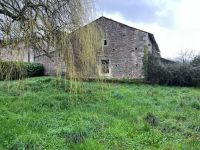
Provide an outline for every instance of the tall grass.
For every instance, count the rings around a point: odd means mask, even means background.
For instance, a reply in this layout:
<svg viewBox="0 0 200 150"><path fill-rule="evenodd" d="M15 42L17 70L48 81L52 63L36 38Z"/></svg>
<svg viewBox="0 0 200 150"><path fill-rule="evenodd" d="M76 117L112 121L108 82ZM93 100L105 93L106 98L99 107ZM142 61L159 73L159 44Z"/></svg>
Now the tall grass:
<svg viewBox="0 0 200 150"><path fill-rule="evenodd" d="M97 73L97 53L100 49L101 45L101 41L103 34L94 22L86 26L84 26L96 17L94 2L93 0L75 0L70 2L64 1L46 1L50 10L41 10L44 8L33 9L27 10L27 20L16 22L18 21L12 22L12 19L7 19L3 20L5 24L5 32L3 32L3 48L0 49L1 59L9 61L15 60L17 65L17 69L20 72L24 72L20 62L21 61L30 61L30 54L35 54L39 55L44 54L53 62L55 62L56 66L51 66L56 68L56 77L62 82L61 77L70 80L70 87L69 85L71 96L75 93L78 94L78 91L84 91L84 89L78 89L83 88L81 79L86 79L90 77L96 77ZM0 68L1 72L6 75L6 79L13 79L14 74L7 73L7 68ZM56 51L57 56L53 58L49 55L52 51ZM9 72L15 72L16 68L9 68ZM70 101L75 101L78 99L72 96ZM21 73L19 78L26 78ZM36 5L39 1L32 1ZM20 5L25 5L23 1ZM55 12L53 13L49 13L45 11Z"/></svg>
<svg viewBox="0 0 200 150"><path fill-rule="evenodd" d="M26 80L9 82L5 81L0 83L0 145L1 149L95 149L187 149L199 149L200 138L199 134L200 124L199 115L200 97L198 88L187 88L156 86L141 84L120 84L116 83L107 85L102 83L100 85L93 82L76 82L76 86L83 86L81 88L77 87L76 92L71 91L71 81L49 77L35 78ZM71 101L72 98L76 101Z"/></svg>

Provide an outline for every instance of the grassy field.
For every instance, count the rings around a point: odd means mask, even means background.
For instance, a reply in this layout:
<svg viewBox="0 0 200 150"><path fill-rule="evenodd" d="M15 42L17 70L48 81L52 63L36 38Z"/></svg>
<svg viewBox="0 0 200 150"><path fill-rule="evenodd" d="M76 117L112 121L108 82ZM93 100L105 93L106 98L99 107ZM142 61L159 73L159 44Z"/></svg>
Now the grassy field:
<svg viewBox="0 0 200 150"><path fill-rule="evenodd" d="M188 88L156 86L141 84L123 84L83 83L76 84L50 77L42 77L29 79L25 81L11 82L0 82L0 149L23 150L41 150L46 149L55 150L78 149L91 149L95 150L102 149L124 150L129 149L161 149L172 150L181 149L188 150L195 149L200 149L200 89L196 88Z"/></svg>

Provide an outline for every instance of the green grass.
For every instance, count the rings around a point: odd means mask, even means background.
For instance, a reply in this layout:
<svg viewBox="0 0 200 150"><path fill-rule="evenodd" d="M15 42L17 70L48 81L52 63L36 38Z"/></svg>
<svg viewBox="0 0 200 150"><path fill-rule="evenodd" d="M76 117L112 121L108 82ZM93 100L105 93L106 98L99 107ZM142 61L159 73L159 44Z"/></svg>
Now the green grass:
<svg viewBox="0 0 200 150"><path fill-rule="evenodd" d="M46 149L55 150L78 149L91 149L95 150L102 149L124 150L129 149L161 149L172 150L181 149L188 150L195 149L200 149L200 89L196 88L188 88L156 86L141 84L125 84L85 83L71 83L68 81L61 80L51 77L43 77L39 78L33 78L26 81L0 82L0 149L23 150L41 150Z"/></svg>

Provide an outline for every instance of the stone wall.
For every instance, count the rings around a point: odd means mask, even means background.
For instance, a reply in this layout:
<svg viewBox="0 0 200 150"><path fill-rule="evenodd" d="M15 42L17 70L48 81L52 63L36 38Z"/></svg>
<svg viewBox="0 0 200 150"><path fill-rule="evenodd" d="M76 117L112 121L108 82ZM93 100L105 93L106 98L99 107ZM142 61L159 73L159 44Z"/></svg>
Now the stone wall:
<svg viewBox="0 0 200 150"><path fill-rule="evenodd" d="M22 43L17 45L11 46L13 45L1 46L0 49L0 60L7 61L19 61L30 62L34 62L34 56L33 52L31 48L25 48L24 44Z"/></svg>
<svg viewBox="0 0 200 150"><path fill-rule="evenodd" d="M54 51L52 53L51 51L48 55L48 56L44 54L43 55L35 56L34 61L35 59L35 62L43 64L43 65L45 69L45 75L49 75L54 76L66 73L66 66L62 64L63 62L59 60L59 56L58 52Z"/></svg>
<svg viewBox="0 0 200 150"><path fill-rule="evenodd" d="M96 77L117 78L135 78L140 79L144 78L143 66L144 48L147 47L150 53L154 53L158 55L159 49L152 34L138 29L133 28L104 17L101 17L94 22L98 27L103 34L102 42L102 47L97 52L97 63L96 67L98 71ZM56 75L59 71L66 73L66 66L60 62L58 56L57 52L51 52L51 58L44 55L39 56L35 57L35 62L42 63L45 67L45 75ZM105 69L105 65L101 62L108 63L108 68ZM106 70L106 73L102 70Z"/></svg>
<svg viewBox="0 0 200 150"><path fill-rule="evenodd" d="M102 50L98 55L98 60L99 74L102 76L114 78L143 78L144 76L143 70L143 66L144 46L148 46L149 51L151 52L154 50L152 42L149 37L149 33L136 29L109 19L102 17L96 21L97 25L101 28L104 33L104 38L102 41ZM101 60L109 60L109 73L102 73L101 66ZM107 45L104 45L105 39L107 43Z"/></svg>

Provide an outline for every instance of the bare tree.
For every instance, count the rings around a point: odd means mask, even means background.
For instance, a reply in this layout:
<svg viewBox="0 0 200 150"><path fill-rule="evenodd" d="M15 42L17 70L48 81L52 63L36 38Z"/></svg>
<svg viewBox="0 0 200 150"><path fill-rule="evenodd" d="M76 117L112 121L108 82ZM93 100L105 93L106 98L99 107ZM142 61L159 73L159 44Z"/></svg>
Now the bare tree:
<svg viewBox="0 0 200 150"><path fill-rule="evenodd" d="M178 55L179 56L175 59L177 62L184 63L189 63L194 59L195 55L194 51L186 49L187 50L181 50Z"/></svg>

